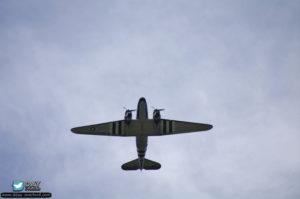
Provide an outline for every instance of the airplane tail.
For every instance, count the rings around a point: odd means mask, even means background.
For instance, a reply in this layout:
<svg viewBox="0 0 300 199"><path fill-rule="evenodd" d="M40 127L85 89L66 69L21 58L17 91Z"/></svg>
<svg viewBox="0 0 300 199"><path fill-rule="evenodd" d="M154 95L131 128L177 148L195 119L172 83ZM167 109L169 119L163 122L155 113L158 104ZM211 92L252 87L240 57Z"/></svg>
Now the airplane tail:
<svg viewBox="0 0 300 199"><path fill-rule="evenodd" d="M133 160L124 164L123 164L121 168L124 170L136 170L140 168L138 159L134 159L136 160Z"/></svg>
<svg viewBox="0 0 300 199"><path fill-rule="evenodd" d="M157 170L161 168L161 167L160 163L147 159L144 159L144 162L143 169L148 170Z"/></svg>
<svg viewBox="0 0 300 199"><path fill-rule="evenodd" d="M144 158L143 168L141 169L150 170L157 170L161 168L161 167L160 163L150 160L146 159L145 160ZM122 169L125 170L135 170L140 169L139 159L134 159L136 160L133 160L122 165Z"/></svg>

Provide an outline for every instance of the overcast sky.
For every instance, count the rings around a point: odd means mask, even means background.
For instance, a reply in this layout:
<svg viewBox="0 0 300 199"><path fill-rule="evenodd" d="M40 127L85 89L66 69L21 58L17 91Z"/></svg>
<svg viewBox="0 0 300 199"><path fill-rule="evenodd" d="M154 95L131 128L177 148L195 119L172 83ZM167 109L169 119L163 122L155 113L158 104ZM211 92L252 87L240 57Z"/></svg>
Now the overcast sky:
<svg viewBox="0 0 300 199"><path fill-rule="evenodd" d="M76 1L40 0L32 1L0 0L0 6L0 171L0 192L12 191L11 180L40 180L42 191L52 192L54 198L123 198L169 198L214 199L218 198L259 199L300 199L300 80L300 1L93 1ZM120 165L137 157L135 139L131 137L117 137L78 135L70 132L72 127L118 120L124 117L124 107L136 108L139 97L147 98L149 117L152 113L151 106L167 109L162 114L163 118L214 124L212 131L149 138L146 158L162 163L159 171L122 171Z"/></svg>

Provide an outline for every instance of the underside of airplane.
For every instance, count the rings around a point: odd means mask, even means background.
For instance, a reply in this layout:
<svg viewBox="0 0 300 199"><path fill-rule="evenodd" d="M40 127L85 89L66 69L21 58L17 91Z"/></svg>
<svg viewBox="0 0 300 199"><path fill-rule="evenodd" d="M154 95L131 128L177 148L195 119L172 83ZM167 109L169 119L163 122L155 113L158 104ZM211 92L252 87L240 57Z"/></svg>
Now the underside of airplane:
<svg viewBox="0 0 300 199"><path fill-rule="evenodd" d="M151 170L156 170L161 168L160 164L151 160L146 159L145 155L147 148L148 136L153 136L172 135L176 134L193 132L204 131L210 130L213 126L209 124L187 122L181 121L162 119L160 113L164 109L154 109L153 114L153 119L148 119L148 113L146 100L142 96L139 100L137 108L137 113L136 120L132 119L132 112L136 110L131 110L127 109L123 120L109 122L73 128L70 130L74 133L79 134L95 135L118 136L126 137L131 136L136 136L136 144L137 148L138 158L122 165L121 168L124 170L136 170L140 169Z"/></svg>

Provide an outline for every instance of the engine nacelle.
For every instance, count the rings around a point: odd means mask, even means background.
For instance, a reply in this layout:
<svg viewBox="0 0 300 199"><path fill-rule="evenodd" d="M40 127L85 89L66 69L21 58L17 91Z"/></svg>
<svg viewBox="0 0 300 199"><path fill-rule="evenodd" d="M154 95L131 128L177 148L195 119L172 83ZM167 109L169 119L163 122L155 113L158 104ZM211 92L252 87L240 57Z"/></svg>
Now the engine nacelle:
<svg viewBox="0 0 300 199"><path fill-rule="evenodd" d="M128 110L128 108L125 112L125 114L124 119L127 124L129 124L131 122L132 118L132 110Z"/></svg>
<svg viewBox="0 0 300 199"><path fill-rule="evenodd" d="M154 109L153 114L153 119L157 124L159 122L161 118L160 111L159 109Z"/></svg>

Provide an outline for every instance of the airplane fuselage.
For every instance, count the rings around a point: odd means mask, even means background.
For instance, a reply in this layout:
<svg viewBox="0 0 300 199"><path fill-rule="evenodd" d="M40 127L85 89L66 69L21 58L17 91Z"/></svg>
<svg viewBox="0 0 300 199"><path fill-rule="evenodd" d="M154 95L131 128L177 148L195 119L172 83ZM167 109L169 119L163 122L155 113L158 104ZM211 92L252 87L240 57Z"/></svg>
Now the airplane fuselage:
<svg viewBox="0 0 300 199"><path fill-rule="evenodd" d="M142 170L145 156L147 148L148 138L148 136L142 135L138 136L136 136L136 141L137 151L139 162L140 170ZM137 110L137 120L147 120L148 118L147 104L145 98L140 98L138 103Z"/></svg>

